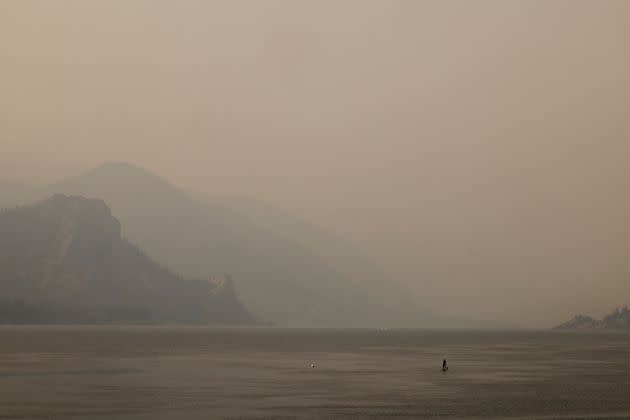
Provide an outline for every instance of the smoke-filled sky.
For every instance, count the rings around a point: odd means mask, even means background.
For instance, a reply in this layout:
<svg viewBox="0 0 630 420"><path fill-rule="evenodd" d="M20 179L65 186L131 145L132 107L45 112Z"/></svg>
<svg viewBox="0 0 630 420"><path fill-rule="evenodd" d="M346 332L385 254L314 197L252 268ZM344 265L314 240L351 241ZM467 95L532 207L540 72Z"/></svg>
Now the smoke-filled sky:
<svg viewBox="0 0 630 420"><path fill-rule="evenodd" d="M111 160L125 161L144 167L188 189L222 195L242 195L262 199L355 241L397 281L410 287L424 306L440 314L511 321L521 325L540 326L559 321L579 311L600 315L616 305L630 302L630 1L509 1L335 0L323 1L5 0L0 2L0 178L45 184Z"/></svg>

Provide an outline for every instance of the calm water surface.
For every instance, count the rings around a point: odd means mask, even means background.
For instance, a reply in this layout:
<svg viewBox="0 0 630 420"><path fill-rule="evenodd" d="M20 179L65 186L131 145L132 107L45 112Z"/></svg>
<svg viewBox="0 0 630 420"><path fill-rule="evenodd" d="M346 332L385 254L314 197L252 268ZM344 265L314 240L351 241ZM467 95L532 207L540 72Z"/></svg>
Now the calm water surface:
<svg viewBox="0 0 630 420"><path fill-rule="evenodd" d="M0 419L85 419L194 419L393 418L630 418L630 333L493 332L338 330L231 329L172 327L80 327L0 327ZM440 371L442 358L449 360L450 369L446 374Z"/></svg>

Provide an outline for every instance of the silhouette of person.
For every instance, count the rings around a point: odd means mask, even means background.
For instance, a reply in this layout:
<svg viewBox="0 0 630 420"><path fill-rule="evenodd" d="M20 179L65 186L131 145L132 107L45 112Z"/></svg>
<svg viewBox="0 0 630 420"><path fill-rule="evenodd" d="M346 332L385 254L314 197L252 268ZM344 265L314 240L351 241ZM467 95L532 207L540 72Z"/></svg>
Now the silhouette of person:
<svg viewBox="0 0 630 420"><path fill-rule="evenodd" d="M447 368L447 362L445 358L443 361L442 370L446 370Z"/></svg>

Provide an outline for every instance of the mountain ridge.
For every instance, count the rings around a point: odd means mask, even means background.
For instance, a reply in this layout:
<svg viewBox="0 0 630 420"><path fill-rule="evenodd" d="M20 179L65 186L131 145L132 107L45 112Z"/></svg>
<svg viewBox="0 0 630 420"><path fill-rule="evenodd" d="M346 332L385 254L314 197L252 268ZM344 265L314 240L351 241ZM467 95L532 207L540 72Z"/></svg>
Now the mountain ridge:
<svg viewBox="0 0 630 420"><path fill-rule="evenodd" d="M404 291L358 253L316 227L305 228L302 221L287 222L287 217L276 211L253 209L235 201L194 195L145 170L126 163L109 162L82 174L26 194L24 198L27 202L56 192L104 199L122 222L125 236L142 247L149 255L187 276L198 277L210 272L229 272L238 279L238 293L247 307L256 315L277 325L296 326L420 326L427 318Z"/></svg>

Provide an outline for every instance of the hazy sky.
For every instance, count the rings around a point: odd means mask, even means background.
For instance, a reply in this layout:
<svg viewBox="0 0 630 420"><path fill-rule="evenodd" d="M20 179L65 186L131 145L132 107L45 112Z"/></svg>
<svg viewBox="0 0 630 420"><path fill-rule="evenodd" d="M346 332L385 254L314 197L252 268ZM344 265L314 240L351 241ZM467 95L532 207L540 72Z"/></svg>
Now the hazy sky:
<svg viewBox="0 0 630 420"><path fill-rule="evenodd" d="M583 310L598 315L616 305L630 302L630 1L544 1L352 0L310 1L0 0L0 178L40 183L56 180L112 159L141 165L187 188L210 193L253 196L293 212L356 241L398 281L411 286L423 303L439 313L514 320L526 325L546 325Z"/></svg>

